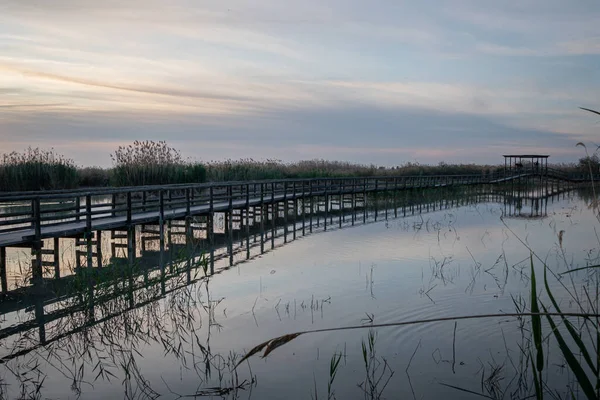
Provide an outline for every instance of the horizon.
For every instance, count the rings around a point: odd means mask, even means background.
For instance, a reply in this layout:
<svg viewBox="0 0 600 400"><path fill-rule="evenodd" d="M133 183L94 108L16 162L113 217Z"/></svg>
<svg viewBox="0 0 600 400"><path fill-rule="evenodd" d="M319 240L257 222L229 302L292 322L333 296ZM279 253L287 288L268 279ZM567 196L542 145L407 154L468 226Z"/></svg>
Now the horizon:
<svg viewBox="0 0 600 400"><path fill-rule="evenodd" d="M456 2L442 0L419 3L336 1L325 4L315 1L285 4L264 0L253 3L233 0L224 5L184 0L172 1L167 7L160 1L100 2L85 0L30 1L0 0L0 153L25 150L28 146L52 149L83 166L111 167L110 153L136 140L164 140L184 157L200 161L235 159L277 159L287 162L321 159L390 167L409 162L432 165L440 163L500 164L504 153L549 153L553 163L575 162L586 153L575 145L581 141L591 147L599 130L599 118L577 107L600 108L600 75L597 69L600 53L600 4L589 0L567 3L555 0L508 4L468 0Z"/></svg>

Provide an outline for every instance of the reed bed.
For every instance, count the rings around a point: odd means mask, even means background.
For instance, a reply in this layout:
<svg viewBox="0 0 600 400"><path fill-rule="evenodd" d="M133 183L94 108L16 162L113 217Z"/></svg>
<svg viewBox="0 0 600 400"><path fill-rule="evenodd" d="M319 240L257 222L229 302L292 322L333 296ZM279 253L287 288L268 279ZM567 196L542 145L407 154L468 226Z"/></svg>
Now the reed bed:
<svg viewBox="0 0 600 400"><path fill-rule="evenodd" d="M88 167L76 167L73 161L58 154L54 150L28 149L22 153L15 152L3 155L0 165L0 191L63 189L78 187L132 186L166 184L257 180L296 178L360 177L377 176L399 176L480 174L484 176L502 171L503 165L452 164L441 162L436 165L427 165L414 162L410 162L391 167L319 159L285 162L276 159L256 160L250 158L237 160L217 160L205 162L184 159L179 151L163 141L135 141L131 145L118 147L111 156L113 164L112 168ZM576 163L553 165L566 172L587 172L591 164L593 171L600 171L600 161L595 154L581 159Z"/></svg>
<svg viewBox="0 0 600 400"><path fill-rule="evenodd" d="M58 154L53 149L45 150L29 147L23 152L13 152L3 155L0 164L0 191L24 191L58 189L66 189L78 186L78 172L73 161Z"/></svg>
<svg viewBox="0 0 600 400"><path fill-rule="evenodd" d="M180 152L169 146L163 141L158 142L150 141L136 141L132 145L119 147L111 157L115 166L111 171L109 180L113 186L132 186L204 182L206 178L206 168L202 164L182 160Z"/></svg>
<svg viewBox="0 0 600 400"><path fill-rule="evenodd" d="M78 168L78 181L79 187L105 187L110 186L111 171L100 167L85 167L81 168Z"/></svg>
<svg viewBox="0 0 600 400"><path fill-rule="evenodd" d="M337 161L331 161L319 159L285 163L279 160L273 160L259 161L251 159L243 159L241 160L211 161L207 165L207 180L212 181L234 181L272 179L297 178L357 177L380 176L436 175L475 174L485 175L501 170L501 166L467 164L453 164L441 163L435 166L410 163L392 167L384 167L380 166Z"/></svg>

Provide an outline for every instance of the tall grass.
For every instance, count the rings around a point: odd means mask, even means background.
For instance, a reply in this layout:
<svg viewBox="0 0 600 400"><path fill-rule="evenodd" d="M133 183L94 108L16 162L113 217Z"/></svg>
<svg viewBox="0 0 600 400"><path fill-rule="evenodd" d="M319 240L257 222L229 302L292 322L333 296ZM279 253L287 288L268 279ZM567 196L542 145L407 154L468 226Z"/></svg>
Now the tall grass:
<svg viewBox="0 0 600 400"><path fill-rule="evenodd" d="M501 170L501 166L468 164L454 164L440 163L434 166L415 163L409 163L392 167L384 167L373 165L315 159L288 163L273 159L262 161L250 159L242 159L240 160L212 161L207 164L207 180L212 181L236 181L270 179L299 178L355 177L382 176L435 175L478 174L486 175Z"/></svg>
<svg viewBox="0 0 600 400"><path fill-rule="evenodd" d="M200 183L206 181L206 168L201 164L184 161L177 150L169 146L163 141L158 142L150 141L135 141L132 145L119 147L111 157L114 164L110 181L115 186L130 186L187 183Z"/></svg>
<svg viewBox="0 0 600 400"><path fill-rule="evenodd" d="M29 147L23 153L15 152L4 154L0 163L0 191L23 191L57 189L66 188L72 188L78 186L78 173L73 161L58 154L53 149L47 150L43 150L36 148Z"/></svg>
<svg viewBox="0 0 600 400"><path fill-rule="evenodd" d="M159 155L153 160L151 154L152 145L148 146L134 145L120 148L112 157L116 167L112 169L84 168L79 170L81 186L104 186L108 183L118 186L126 186L169 183L219 182L280 179L297 179L343 177L439 175L487 175L501 170L501 166L468 164L453 164L441 163L435 166L410 163L392 167L386 167L338 161L318 160L305 160L288 163L273 159L261 161L250 159L211 161L205 164L188 162L183 162L178 152L172 148L173 157L163 157ZM144 150L133 150L139 146Z"/></svg>
<svg viewBox="0 0 600 400"><path fill-rule="evenodd" d="M433 166L412 162L389 167L366 164L318 159L287 162L275 159L261 160L247 159L201 162L183 159L180 152L163 141L136 141L130 145L118 147L111 156L113 168L85 167L75 168L73 161L58 155L52 150L29 149L23 153L12 153L4 155L4 160L0 166L0 191L56 189L64 189L76 187L134 186L145 185L214 182L280 179L294 179L344 177L397 176L466 175L479 175L486 176L502 171L503 165L452 164L443 162ZM589 166L589 160L582 160L578 163L555 165L566 172L581 172L584 164ZM597 163L597 157L591 161Z"/></svg>
<svg viewBox="0 0 600 400"><path fill-rule="evenodd" d="M78 169L79 182L79 186L83 188L92 187L105 187L110 185L110 178L112 173L112 169L106 169L98 167L86 167Z"/></svg>

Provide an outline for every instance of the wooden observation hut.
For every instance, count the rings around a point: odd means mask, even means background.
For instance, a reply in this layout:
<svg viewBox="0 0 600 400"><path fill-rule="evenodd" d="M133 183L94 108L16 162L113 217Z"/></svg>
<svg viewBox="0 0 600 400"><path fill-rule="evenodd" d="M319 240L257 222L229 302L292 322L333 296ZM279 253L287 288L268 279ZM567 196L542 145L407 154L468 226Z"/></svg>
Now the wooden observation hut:
<svg viewBox="0 0 600 400"><path fill-rule="evenodd" d="M542 176L547 176L548 170L548 155L523 154L521 155L504 155L505 165L504 167L505 177L510 176L517 176L521 174L537 175Z"/></svg>
<svg viewBox="0 0 600 400"><path fill-rule="evenodd" d="M549 178L548 171L548 159L549 155L529 154L509 154L504 156L505 163L504 170L504 179L509 185L505 199L505 216L531 219L544 218L547 214L547 202Z"/></svg>

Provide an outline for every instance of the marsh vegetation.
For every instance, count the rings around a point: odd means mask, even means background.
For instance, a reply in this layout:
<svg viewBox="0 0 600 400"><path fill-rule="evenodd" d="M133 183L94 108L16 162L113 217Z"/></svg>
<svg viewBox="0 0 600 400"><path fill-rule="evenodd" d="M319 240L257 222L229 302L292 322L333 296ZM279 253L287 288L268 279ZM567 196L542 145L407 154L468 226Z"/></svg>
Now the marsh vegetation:
<svg viewBox="0 0 600 400"><path fill-rule="evenodd" d="M108 168L88 166L76 166L73 160L66 158L52 149L29 148L22 152L15 152L4 154L0 166L0 192L54 189L65 189L77 187L132 186L166 184L257 180L293 178L342 177L394 176L478 174L491 174L503 169L497 165L453 164L423 165L411 162L391 167L322 160L308 160L286 163L276 159L260 160L246 159L234 160L200 161L183 158L179 150L162 141L136 141L130 145L118 147L110 156L113 165Z"/></svg>

